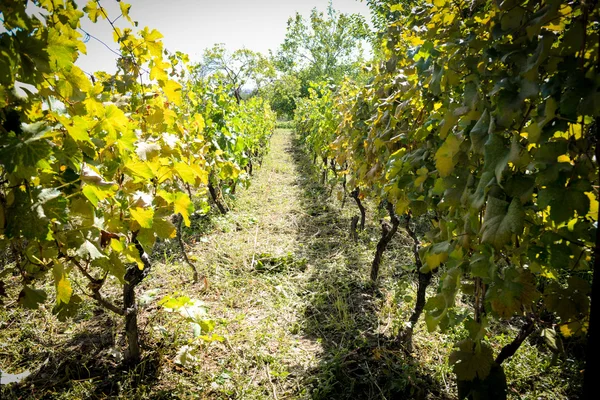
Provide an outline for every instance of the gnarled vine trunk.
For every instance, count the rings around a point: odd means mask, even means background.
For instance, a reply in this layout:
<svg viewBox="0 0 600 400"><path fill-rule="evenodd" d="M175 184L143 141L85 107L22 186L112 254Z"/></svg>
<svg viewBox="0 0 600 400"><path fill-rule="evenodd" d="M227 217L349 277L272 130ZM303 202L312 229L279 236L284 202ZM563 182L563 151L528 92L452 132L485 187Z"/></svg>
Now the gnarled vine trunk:
<svg viewBox="0 0 600 400"><path fill-rule="evenodd" d="M180 213L177 217L177 240L181 250L184 259L192 271L193 277L193 282L196 283L198 282L198 272L196 267L189 259L187 255L182 237L182 227L183 217Z"/></svg>
<svg viewBox="0 0 600 400"><path fill-rule="evenodd" d="M419 251L420 242L417 237L416 233L410 224L411 220L411 214L409 210L406 220L406 229L413 242L412 250L415 260L415 265L418 275L418 283L416 300L414 309L409 319L409 324L404 330L400 332L400 340L405 346L408 351L412 353L413 344L412 340L414 329L424 309L426 302L426 288L430 285L432 277L432 272L423 273L421 270L423 266Z"/></svg>
<svg viewBox="0 0 600 400"><path fill-rule="evenodd" d="M144 250L142 246L136 238L137 232L133 234L132 240L135 245L141 259L145 267L141 271L137 264L132 265L127 268L124 279L125 283L123 287L123 307L125 319L125 328L128 345L128 352L126 358L126 362L133 364L138 363L141 359L141 349L139 339L138 323L137 320L138 311L135 294L135 289L148 274L150 272L151 264L148 255Z"/></svg>
<svg viewBox="0 0 600 400"><path fill-rule="evenodd" d="M226 214L228 212L228 208L224 205L224 203L221 198L220 193L216 186L209 182L208 186L209 192L214 203L222 214Z"/></svg>
<svg viewBox="0 0 600 400"><path fill-rule="evenodd" d="M387 201L386 207L389 214L390 215L391 225L384 220L381 221L382 232L382 236L377 245L376 252L372 263L370 277L373 282L377 282L382 256L389 243L397 231L400 222L399 219L395 213L393 204Z"/></svg>
<svg viewBox="0 0 600 400"><path fill-rule="evenodd" d="M365 226L366 212L364 207L359 197L360 193L360 189L357 187L351 192L351 196L356 202L361 214L360 226L360 230L363 231Z"/></svg>

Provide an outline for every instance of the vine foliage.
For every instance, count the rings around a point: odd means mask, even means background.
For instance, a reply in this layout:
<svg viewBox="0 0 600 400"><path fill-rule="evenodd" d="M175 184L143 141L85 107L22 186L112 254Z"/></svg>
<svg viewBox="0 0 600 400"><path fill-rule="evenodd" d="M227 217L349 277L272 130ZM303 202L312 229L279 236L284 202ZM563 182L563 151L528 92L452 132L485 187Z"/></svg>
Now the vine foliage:
<svg viewBox="0 0 600 400"><path fill-rule="evenodd" d="M20 277L19 303L26 308L37 308L49 295L35 284L48 274L54 278L56 302L53 310L60 320L75 315L80 304L88 298L125 317L130 360L138 361L140 357L137 334L135 287L148 273L151 265L148 256L156 239L174 239L178 233L172 215L179 215L187 227L197 204L200 212L205 212L208 203L207 186L212 176L216 185L234 185L248 179L243 169L252 158L259 157L266 150L265 142L274 126L273 113L257 100L238 105L228 96L228 88L219 82L196 82L188 78L187 55L165 51L158 30L146 28L134 30L129 14L130 5L119 1L120 15L111 20L99 1L89 1L81 11L73 0L40 0L32 3L40 9L41 18L26 11L27 1L7 0L0 4L4 30L0 35L3 56L0 61L0 248L8 249L12 263L0 273L0 284L12 274ZM74 64L86 48L80 29L81 18L87 17L93 22L110 24L121 53L116 74L98 72L90 76ZM104 297L102 290L107 282L123 284L123 299L115 301ZM119 28L113 24L118 17L129 21L131 28Z"/></svg>
<svg viewBox="0 0 600 400"><path fill-rule="evenodd" d="M463 322L469 334L449 357L460 383L462 397L470 396L503 376L500 364L507 357L494 358L487 327L493 320L511 320L520 324L555 329L564 337L587 334L591 330L590 311L591 282L594 269L598 212L598 152L600 38L599 33L600 13L597 2L552 0L461 1L437 0L420 2L374 2L385 30L379 35L383 61L370 67L371 81L366 86L348 81L339 87L327 88L298 105L298 128L311 150L345 165L348 182L376 200L393 202L397 215L429 216L433 228L420 240L421 274L436 273L440 278L439 288L425 303L425 320L428 330L447 329ZM473 299L470 315L462 315L455 306L457 296L462 293ZM593 376L596 363L587 363L586 376Z"/></svg>

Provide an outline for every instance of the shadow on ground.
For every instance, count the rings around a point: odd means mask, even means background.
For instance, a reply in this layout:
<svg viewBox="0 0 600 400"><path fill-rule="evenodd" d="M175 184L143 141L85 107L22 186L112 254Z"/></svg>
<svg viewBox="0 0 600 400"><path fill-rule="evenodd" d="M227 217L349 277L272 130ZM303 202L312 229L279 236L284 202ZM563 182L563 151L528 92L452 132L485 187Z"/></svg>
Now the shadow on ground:
<svg viewBox="0 0 600 400"><path fill-rule="evenodd" d="M302 244L300 254L314 270L307 283L305 296L306 306L304 315L300 317L303 332L307 337L320 343L323 349L318 366L314 370L306 371L306 383L310 396L315 399L431 399L448 398L436 388L436 383L422 372L416 360L410 356L390 337L379 333L378 311L383 301L384 294L367 279L373 251L370 237L378 237L376 225L355 244L349 237L350 219L342 213L330 196L332 188L318 184L320 173L303 150L298 140L294 139L287 151L292 154L298 173L297 183L303 190L302 204L305 213L298 226L298 242ZM345 206L355 208L354 203Z"/></svg>
<svg viewBox="0 0 600 400"><path fill-rule="evenodd" d="M46 343L43 337L32 338L37 344L37 349L32 349L30 357L24 357L25 362L38 365L27 378L18 383L0 387L0 398L5 399L37 398L50 399L75 391L83 396L81 389L75 387L81 382L86 381L86 398L111 398L139 386L152 386L157 380L160 367L160 359L155 352L147 352L142 362L133 368L123 365L111 349L115 349L114 318L98 308L98 313L91 319L85 323L85 329L69 337L67 341L59 343ZM161 398L160 393L155 393L154 398Z"/></svg>

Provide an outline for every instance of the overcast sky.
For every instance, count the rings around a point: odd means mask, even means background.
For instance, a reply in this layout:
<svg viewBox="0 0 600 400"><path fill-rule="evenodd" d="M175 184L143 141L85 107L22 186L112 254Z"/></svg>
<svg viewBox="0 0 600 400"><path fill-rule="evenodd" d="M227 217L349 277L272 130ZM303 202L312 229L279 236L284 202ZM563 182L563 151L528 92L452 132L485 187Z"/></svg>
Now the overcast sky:
<svg viewBox="0 0 600 400"><path fill-rule="evenodd" d="M164 35L163 42L166 48L173 52L180 51L188 54L192 61L199 61L203 50L217 43L224 43L230 51L244 47L267 54L269 49L276 51L284 39L287 20L297 11L307 17L314 6L321 11L326 11L328 0L142 0L130 0L131 7L130 14L131 18L139 23L140 28L146 26L157 29ZM100 70L114 72L116 55L95 39L90 38L86 45L88 55L82 55L77 64L88 73ZM82 22L82 28L107 44L114 50L119 49L112 37L112 29L106 20L100 20L95 25L85 18ZM345 13L361 13L369 20L369 9L364 1L354 0L332 0L335 9ZM107 9L111 19L116 18L120 13L116 0L102 0L101 4ZM115 24L121 27L127 27L128 23L121 19ZM76 1L83 6L86 0Z"/></svg>

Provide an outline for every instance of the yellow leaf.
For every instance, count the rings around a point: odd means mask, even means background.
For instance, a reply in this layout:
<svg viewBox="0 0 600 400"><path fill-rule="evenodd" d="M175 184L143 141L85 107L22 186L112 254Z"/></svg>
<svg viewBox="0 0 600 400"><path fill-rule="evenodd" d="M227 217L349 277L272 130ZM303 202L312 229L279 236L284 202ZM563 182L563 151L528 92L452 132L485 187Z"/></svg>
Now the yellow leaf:
<svg viewBox="0 0 600 400"><path fill-rule="evenodd" d="M164 36L160 32L154 29L150 32L146 26L140 33L140 34L144 40L150 54L155 57L161 57L163 48L162 44L159 40Z"/></svg>
<svg viewBox="0 0 600 400"><path fill-rule="evenodd" d="M450 175L454 169L455 163L453 157L458 153L461 142L455 135L449 135L446 140L438 150L435 155L436 167L441 177L446 177Z"/></svg>
<svg viewBox="0 0 600 400"><path fill-rule="evenodd" d="M199 133L203 132L205 126L205 122L204 119L201 114L195 114L194 117L194 124L197 128Z"/></svg>
<svg viewBox="0 0 600 400"><path fill-rule="evenodd" d="M138 161L140 162L132 162L130 161L125 163L124 167L130 172L132 177L134 177L134 181L137 182L146 181L156 177L154 172L146 162Z"/></svg>
<svg viewBox="0 0 600 400"><path fill-rule="evenodd" d="M448 258L448 254L444 252L445 253L434 254L436 253L431 253L427 252L425 255L425 263L429 268L429 270L433 270L436 268L442 263L446 262Z"/></svg>
<svg viewBox="0 0 600 400"><path fill-rule="evenodd" d="M131 215L139 224L142 228L148 228L146 229L152 228L153 223L154 211L151 207L146 208L136 207L130 210Z"/></svg>
<svg viewBox="0 0 600 400"><path fill-rule="evenodd" d="M595 221L599 220L598 219L599 207L599 202L594 193L590 192L585 192L586 196L589 198L590 202L589 213L588 211L587 217L592 219Z"/></svg>
<svg viewBox="0 0 600 400"><path fill-rule="evenodd" d="M99 202L104 200L107 198L112 197L118 188L118 185L111 185L99 186L87 184L83 187L82 192L87 199L97 208Z"/></svg>
<svg viewBox="0 0 600 400"><path fill-rule="evenodd" d="M165 62L161 58L157 58L153 60L151 64L150 77L151 80L161 80L165 81L168 80L168 77L166 69L171 66L169 63Z"/></svg>
<svg viewBox="0 0 600 400"><path fill-rule="evenodd" d="M159 189L157 192L157 196L161 198L167 202L167 204L170 204L174 202L175 200L175 195L166 191L162 189Z"/></svg>
<svg viewBox="0 0 600 400"><path fill-rule="evenodd" d="M579 139L582 137L582 133L581 124L577 123L577 124L570 123L569 126L569 131L572 136L574 136L575 139Z"/></svg>
<svg viewBox="0 0 600 400"><path fill-rule="evenodd" d="M139 255L139 252L134 244L130 244L125 250L124 252L123 252L126 257L127 261L134 263L136 263L139 269L142 270L144 269L144 264Z"/></svg>
<svg viewBox="0 0 600 400"><path fill-rule="evenodd" d="M124 251L125 247L125 245L122 241L112 238L110 244L111 248L115 251L119 253Z"/></svg>
<svg viewBox="0 0 600 400"><path fill-rule="evenodd" d="M56 293L56 298L58 303L62 302L63 303L68 304L70 300L73 291L67 276L65 269L63 265L57 261L55 261L53 269L53 273L55 281Z"/></svg>
<svg viewBox="0 0 600 400"><path fill-rule="evenodd" d="M417 36L411 36L407 38L408 42L413 46L418 46L423 44L426 41Z"/></svg>
<svg viewBox="0 0 600 400"><path fill-rule="evenodd" d="M87 4L83 9L83 11L87 13L90 20L95 23L97 22L98 17L105 19L106 17L101 6L100 8L95 0L90 0Z"/></svg>
<svg viewBox="0 0 600 400"><path fill-rule="evenodd" d="M119 3L122 16L126 19L131 23L133 22L130 17L129 14L129 10L130 12L131 5L122 1Z"/></svg>
<svg viewBox="0 0 600 400"><path fill-rule="evenodd" d="M182 86L178 83L174 81L169 79L170 80L163 80L159 81L159 84L163 90L169 101L176 105L180 105L182 100L181 99L181 92Z"/></svg>
<svg viewBox="0 0 600 400"><path fill-rule="evenodd" d="M181 178L185 183L194 184L197 176L196 172L192 167L187 164L182 162L179 162L174 164L174 169Z"/></svg>
<svg viewBox="0 0 600 400"><path fill-rule="evenodd" d="M181 214L184 220L186 226L189 227L191 223L189 218L193 210L193 204L187 194L181 192L175 193L174 208L174 214Z"/></svg>
<svg viewBox="0 0 600 400"><path fill-rule="evenodd" d="M417 170L417 177L414 182L414 186L417 187L421 186L423 182L427 179L429 170L425 167L423 167Z"/></svg>

